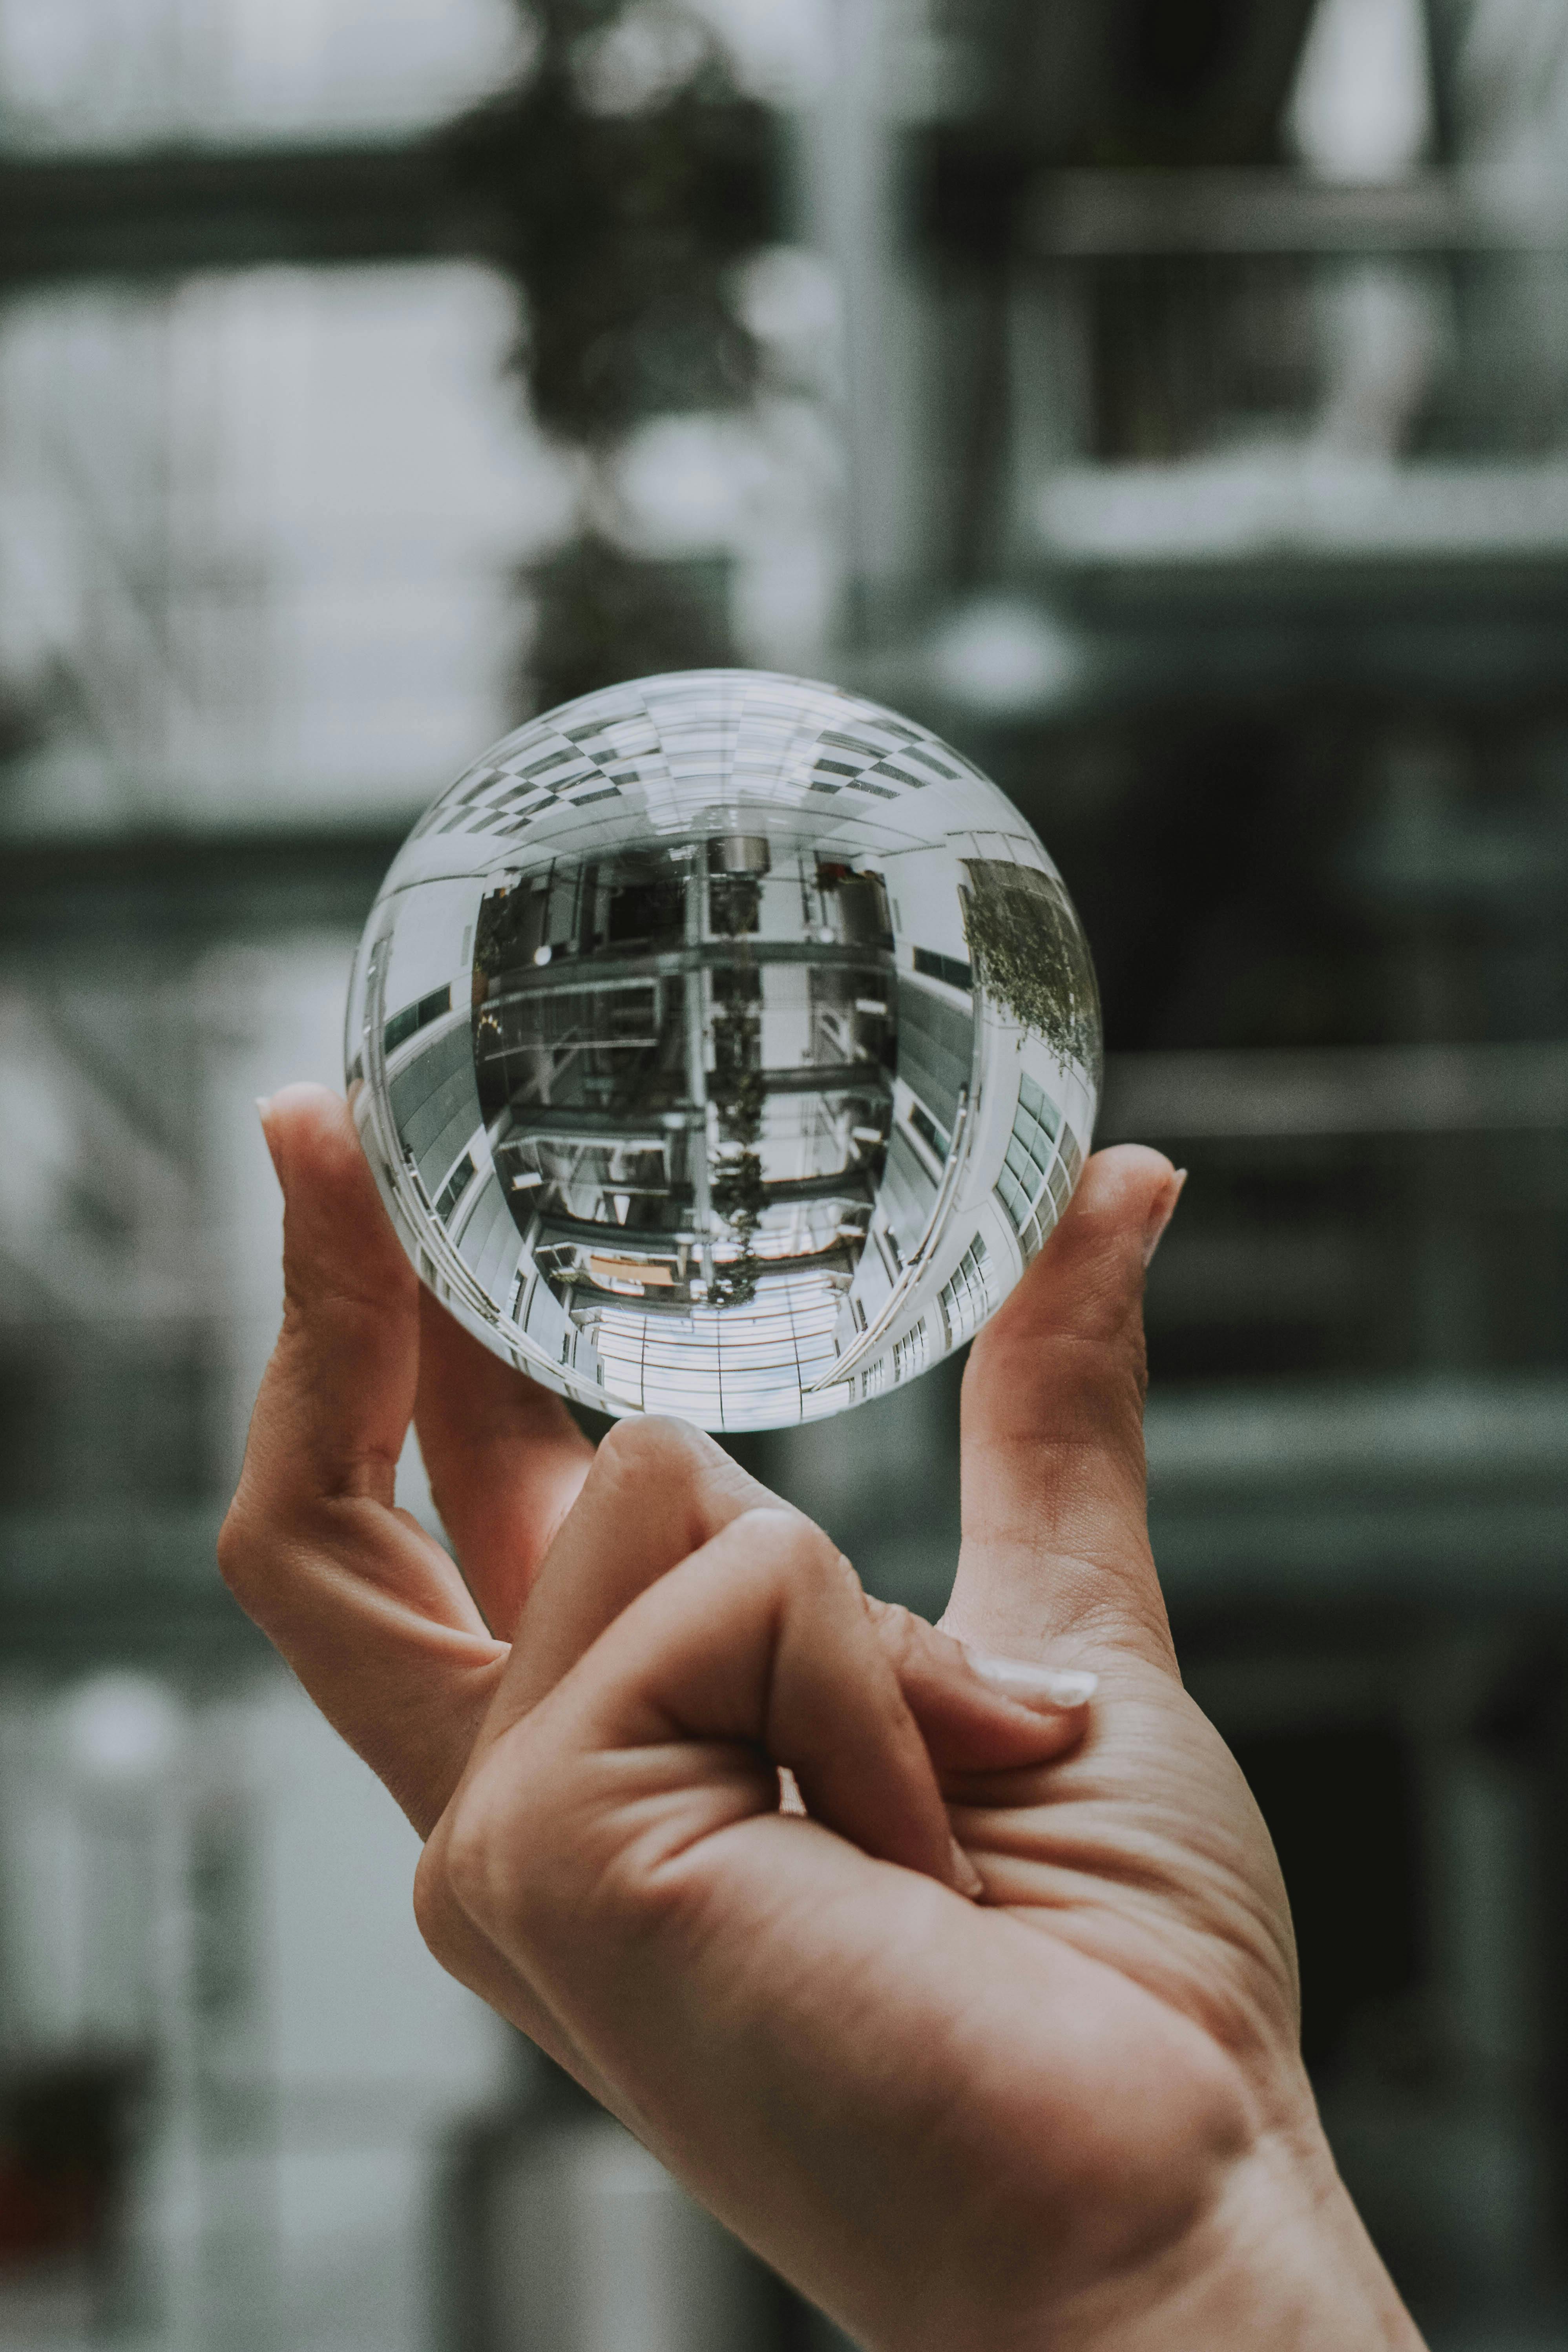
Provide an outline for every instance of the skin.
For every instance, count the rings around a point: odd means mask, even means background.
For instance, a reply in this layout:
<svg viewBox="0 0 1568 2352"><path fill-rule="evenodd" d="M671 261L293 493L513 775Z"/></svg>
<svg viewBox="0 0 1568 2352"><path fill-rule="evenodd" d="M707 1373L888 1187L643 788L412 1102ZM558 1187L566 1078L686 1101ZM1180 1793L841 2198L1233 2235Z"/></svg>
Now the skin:
<svg viewBox="0 0 1568 2352"><path fill-rule="evenodd" d="M595 1454L562 1403L492 1359L420 1290L384 1218L343 1104L321 1088L290 1087L264 1114L286 1201L285 1317L219 1552L231 1588L426 1839L414 1900L437 1958L562 2062L722 2219L872 2352L1414 2348L1421 2343L1335 2174L1300 2060L1293 1933L1270 1842L1235 1761L1182 1686L1147 1538L1142 1428L1143 1268L1180 1190L1167 1161L1137 1147L1097 1154L1048 1248L973 1347L963 1398L963 1549L942 1629L869 1601L829 1538L760 1487L699 1432L650 1419L620 1423ZM411 1416L461 1570L393 1503L394 1470ZM780 1810L780 1766L793 1773L805 1810ZM1009 1689L976 1660L1018 1661Z"/></svg>

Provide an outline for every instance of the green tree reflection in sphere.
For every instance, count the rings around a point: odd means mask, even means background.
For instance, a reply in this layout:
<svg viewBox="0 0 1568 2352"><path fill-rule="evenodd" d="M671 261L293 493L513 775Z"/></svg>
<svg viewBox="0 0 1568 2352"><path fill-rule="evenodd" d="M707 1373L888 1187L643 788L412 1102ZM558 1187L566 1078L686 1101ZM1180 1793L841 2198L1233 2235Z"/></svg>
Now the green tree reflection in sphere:
<svg viewBox="0 0 1568 2352"><path fill-rule="evenodd" d="M994 784L935 735L858 695L783 676L710 669L655 677L585 695L500 742L436 802L403 847L375 903L356 962L346 1027L349 1087L361 1137L402 1241L426 1284L484 1344L548 1387L614 1414L646 1409L730 1432L831 1415L910 1380L970 1336L1011 1289L1060 1214L1078 1177L1096 1111L1100 1031L1092 968L1073 908L1041 842Z"/></svg>

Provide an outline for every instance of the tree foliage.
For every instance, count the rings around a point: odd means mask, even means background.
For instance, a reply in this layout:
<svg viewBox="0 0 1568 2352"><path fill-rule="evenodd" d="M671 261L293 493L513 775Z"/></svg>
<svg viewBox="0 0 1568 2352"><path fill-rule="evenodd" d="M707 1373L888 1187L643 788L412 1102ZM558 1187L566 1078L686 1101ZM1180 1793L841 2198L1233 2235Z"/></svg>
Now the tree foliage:
<svg viewBox="0 0 1568 2352"><path fill-rule="evenodd" d="M1060 1061L1079 1064L1099 1081L1100 1016L1097 983L1086 942L1065 890L1053 875L1005 860L964 860L967 881L962 895L963 921L977 983L1022 1026L1041 1035Z"/></svg>

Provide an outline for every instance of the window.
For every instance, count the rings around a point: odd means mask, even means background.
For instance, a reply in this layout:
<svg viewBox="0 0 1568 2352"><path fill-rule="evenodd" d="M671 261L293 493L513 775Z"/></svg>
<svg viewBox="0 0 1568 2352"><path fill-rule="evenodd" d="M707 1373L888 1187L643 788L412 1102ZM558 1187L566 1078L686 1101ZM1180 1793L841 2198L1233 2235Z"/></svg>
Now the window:
<svg viewBox="0 0 1568 2352"><path fill-rule="evenodd" d="M422 1028L451 1009L451 990L449 984L401 1010L385 1024L384 1050L389 1055Z"/></svg>
<svg viewBox="0 0 1568 2352"><path fill-rule="evenodd" d="M1081 1164L1081 1154L1070 1129L1065 1128L1059 1109L1032 1078L1021 1079L1018 1105L1005 1158L996 1188L997 1196L1019 1235L1026 1262L1033 1257L1058 1219ZM1042 1205L1048 1190L1049 1207Z"/></svg>
<svg viewBox="0 0 1568 2352"><path fill-rule="evenodd" d="M971 1087L973 1055L973 1018L968 1007L961 1007L909 977L898 975L898 1075L927 1108L938 1125L951 1133L956 1126L959 1106Z"/></svg>
<svg viewBox="0 0 1568 2352"><path fill-rule="evenodd" d="M913 968L917 973L942 981L948 985L968 992L972 991L973 982L972 966L967 961L917 947L913 950Z"/></svg>
<svg viewBox="0 0 1568 2352"><path fill-rule="evenodd" d="M471 1153L465 1153L448 1178L436 1202L437 1214L443 1223L449 1223L458 1203L477 1170Z"/></svg>
<svg viewBox="0 0 1568 2352"><path fill-rule="evenodd" d="M893 1349L893 1374L895 1384L912 1379L924 1370L929 1353L926 1321L923 1316L904 1339L895 1342Z"/></svg>
<svg viewBox="0 0 1568 2352"><path fill-rule="evenodd" d="M996 1303L984 1241L977 1234L939 1296L939 1307L946 1328L948 1347L955 1347L970 1337L989 1316Z"/></svg>
<svg viewBox="0 0 1568 2352"><path fill-rule="evenodd" d="M914 1131L927 1146L939 1161L945 1161L950 1149L949 1138L937 1127L919 1101L911 1103L908 1121Z"/></svg>

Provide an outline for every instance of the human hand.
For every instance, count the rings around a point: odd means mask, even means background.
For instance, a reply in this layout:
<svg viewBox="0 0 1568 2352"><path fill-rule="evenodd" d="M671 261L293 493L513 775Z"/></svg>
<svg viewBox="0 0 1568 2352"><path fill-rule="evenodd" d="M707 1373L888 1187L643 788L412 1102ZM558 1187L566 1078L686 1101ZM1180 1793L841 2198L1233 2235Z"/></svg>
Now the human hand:
<svg viewBox="0 0 1568 2352"><path fill-rule="evenodd" d="M1140 1298L1144 1235L1173 1197L1172 1171L1152 1153L1100 1154L1046 1255L973 1349L964 1402L964 1547L947 1628L963 1642L1037 1670L1030 1706L904 1612L869 1610L833 1547L696 1433L661 1423L623 1423L593 1461L563 1407L488 1356L418 1291L383 1217L342 1107L320 1091L289 1090L268 1121L288 1201L289 1311L223 1545L226 1573L332 1717L428 1834L418 1908L437 1956L564 2061L718 2212L866 2343L876 2347L1411 2345L1416 2340L1335 2179L1298 2059L1289 1918L1266 1834L1224 1746L1180 1690L1143 1528ZM431 1483L469 1580L391 1504L392 1474L415 1396ZM1092 1708L1062 1705L1038 1669L1100 1675ZM794 1769L813 1818L779 1814L778 1765ZM983 1905L963 1899L950 1825L984 1885Z"/></svg>

